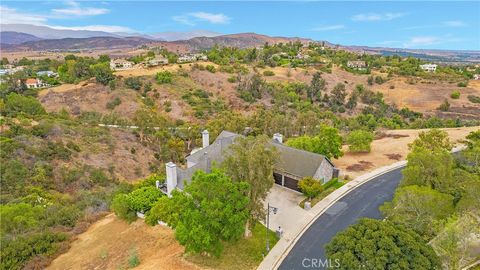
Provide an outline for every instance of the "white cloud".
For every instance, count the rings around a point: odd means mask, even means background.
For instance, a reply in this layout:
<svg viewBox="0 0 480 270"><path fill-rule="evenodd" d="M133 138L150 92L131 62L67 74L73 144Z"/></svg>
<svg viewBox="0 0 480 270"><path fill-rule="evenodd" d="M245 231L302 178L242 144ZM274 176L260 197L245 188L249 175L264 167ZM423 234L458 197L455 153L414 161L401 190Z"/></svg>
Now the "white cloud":
<svg viewBox="0 0 480 270"><path fill-rule="evenodd" d="M410 40L405 43L404 42L404 47L410 48L415 47L421 47L441 43L441 39L437 37L431 36L419 36L415 37L410 38Z"/></svg>
<svg viewBox="0 0 480 270"><path fill-rule="evenodd" d="M47 21L47 17L42 15L26 13L17 10L13 8L11 8L4 6L0 6L0 22L3 24L15 24L19 23L26 24L37 24L35 25L43 24Z"/></svg>
<svg viewBox="0 0 480 270"><path fill-rule="evenodd" d="M52 13L60 15L77 16L92 16L105 14L109 12L109 10L104 8L86 7L81 7L77 2L73 1L69 1L66 3L69 7L61 9L52 9Z"/></svg>
<svg viewBox="0 0 480 270"><path fill-rule="evenodd" d="M214 24L224 24L229 22L230 18L227 16L221 13L216 14L204 12L197 12L188 14L195 18L202 20L207 21Z"/></svg>
<svg viewBox="0 0 480 270"><path fill-rule="evenodd" d="M336 24L338 25L327 25L315 27L316 28L310 29L313 31L328 31L344 29L345 27L345 26L341 24Z"/></svg>
<svg viewBox="0 0 480 270"><path fill-rule="evenodd" d="M193 26L196 24L190 20L188 16L183 15L179 15L177 16L173 16L172 19L177 22L187 25Z"/></svg>
<svg viewBox="0 0 480 270"><path fill-rule="evenodd" d="M172 19L177 22L187 25L194 26L199 21L205 21L214 24L226 24L230 22L230 18L227 16L221 13L213 14L214 13L200 12L192 12L194 13L182 14L184 15L173 16Z"/></svg>
<svg viewBox="0 0 480 270"><path fill-rule="evenodd" d="M376 13L360 14L355 15L350 18L354 21L388 21L399 18L403 17L407 14L405 13L388 13L380 14Z"/></svg>
<svg viewBox="0 0 480 270"><path fill-rule="evenodd" d="M130 28L122 26L108 25L88 25L86 26L76 26L72 27L60 26L50 26L48 27L60 30L81 30L96 31L100 31L112 33L119 32L125 32L130 33L128 32L133 32L135 31Z"/></svg>
<svg viewBox="0 0 480 270"><path fill-rule="evenodd" d="M451 21L447 21L443 22L444 25L450 27L464 27L468 25L464 22L459 20L453 20Z"/></svg>

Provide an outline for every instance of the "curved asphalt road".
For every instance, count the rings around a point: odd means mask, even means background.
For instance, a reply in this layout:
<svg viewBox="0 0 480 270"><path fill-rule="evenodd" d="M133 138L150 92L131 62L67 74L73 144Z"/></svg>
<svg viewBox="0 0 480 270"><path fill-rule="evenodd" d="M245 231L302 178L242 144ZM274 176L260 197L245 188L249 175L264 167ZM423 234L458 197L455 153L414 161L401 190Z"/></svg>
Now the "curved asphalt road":
<svg viewBox="0 0 480 270"><path fill-rule="evenodd" d="M378 208L386 201L390 201L402 177L400 168L379 176L356 188L331 206L321 215L317 219L304 233L283 261L278 269L284 270L303 269L327 269L319 264L313 264L311 259L315 259L325 261L325 254L324 245L328 243L337 233L345 229L350 225L357 222L361 218L365 217L377 219L381 219L381 214Z"/></svg>

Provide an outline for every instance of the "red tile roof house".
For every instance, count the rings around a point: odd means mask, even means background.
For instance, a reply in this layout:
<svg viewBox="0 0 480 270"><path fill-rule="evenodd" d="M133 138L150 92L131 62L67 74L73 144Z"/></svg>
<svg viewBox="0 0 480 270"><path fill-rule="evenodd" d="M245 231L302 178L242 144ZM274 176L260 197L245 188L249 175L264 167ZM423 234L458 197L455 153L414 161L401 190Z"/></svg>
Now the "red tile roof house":
<svg viewBox="0 0 480 270"><path fill-rule="evenodd" d="M46 87L47 85L43 83L40 79L30 78L28 78L25 82L26 87L29 88L37 88Z"/></svg>

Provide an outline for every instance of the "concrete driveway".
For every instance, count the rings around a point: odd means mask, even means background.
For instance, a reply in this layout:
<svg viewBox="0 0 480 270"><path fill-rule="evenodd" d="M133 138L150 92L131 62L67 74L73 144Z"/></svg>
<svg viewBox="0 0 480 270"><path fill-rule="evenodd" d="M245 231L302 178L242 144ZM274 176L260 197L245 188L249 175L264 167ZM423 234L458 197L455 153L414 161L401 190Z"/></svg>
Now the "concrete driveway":
<svg viewBox="0 0 480 270"><path fill-rule="evenodd" d="M299 203L305 198L301 193L282 187L276 184L275 183L269 192L265 201L265 210L268 202L270 205L278 208L277 214L270 213L270 217L269 228L274 231L275 231L280 225L283 231L283 238L289 239L295 237L293 233L297 231L299 226L301 226L302 222L309 214L309 212L299 207Z"/></svg>

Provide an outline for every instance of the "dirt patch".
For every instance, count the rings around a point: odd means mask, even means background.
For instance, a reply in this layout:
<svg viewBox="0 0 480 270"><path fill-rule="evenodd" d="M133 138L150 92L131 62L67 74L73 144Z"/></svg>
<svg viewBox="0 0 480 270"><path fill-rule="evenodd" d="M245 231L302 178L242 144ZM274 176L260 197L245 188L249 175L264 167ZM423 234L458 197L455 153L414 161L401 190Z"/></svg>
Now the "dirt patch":
<svg viewBox="0 0 480 270"><path fill-rule="evenodd" d="M57 269L61 270L68 269L127 269L129 265L127 261L132 251L136 249L140 260L140 265L134 269L170 269L174 270L181 269L200 269L199 267L183 259L182 255L184 251L183 247L178 244L174 238L172 230L166 227L160 226L151 227L145 224L143 220L139 220L131 224L129 224L119 219L115 215L111 214L92 225L87 231L79 236L77 240L73 242L68 252L57 257L47 269L53 270Z"/></svg>
<svg viewBox="0 0 480 270"><path fill-rule="evenodd" d="M64 108L74 115L78 115L80 112L93 111L105 114L108 113L113 112L122 117L131 118L140 105L137 102L137 94L135 91L128 89L119 89L111 91L109 87L94 83L95 82L89 83L85 82L77 85L68 84L41 91L39 99L48 112L57 112L63 108ZM107 108L107 103L115 99L116 97L120 98L121 104L111 110Z"/></svg>
<svg viewBox="0 0 480 270"><path fill-rule="evenodd" d="M363 171L368 169L374 166L373 165L371 162L362 160L357 163L349 166L348 165L347 170L356 172L359 171Z"/></svg>
<svg viewBox="0 0 480 270"><path fill-rule="evenodd" d="M426 130L393 130L384 132L388 135L381 139L373 140L371 147L372 149L370 153L348 153L348 146L344 146L342 150L346 153L341 158L332 160L335 165L339 167L342 175L347 175L354 178L367 172L397 162L393 159L390 159L387 155L395 154L400 155L404 158L409 154L408 144L417 138L419 133ZM450 128L442 129L448 133L451 141L457 143L465 138L469 133L480 129L480 127L475 127ZM352 170L348 167L360 163L360 161L372 162L373 166L364 170ZM397 136L393 136L392 134L397 134ZM356 165L354 169L359 168Z"/></svg>
<svg viewBox="0 0 480 270"><path fill-rule="evenodd" d="M402 156L402 155L394 153L390 154L386 154L384 155L390 159L390 160L394 160L398 161L401 160Z"/></svg>

